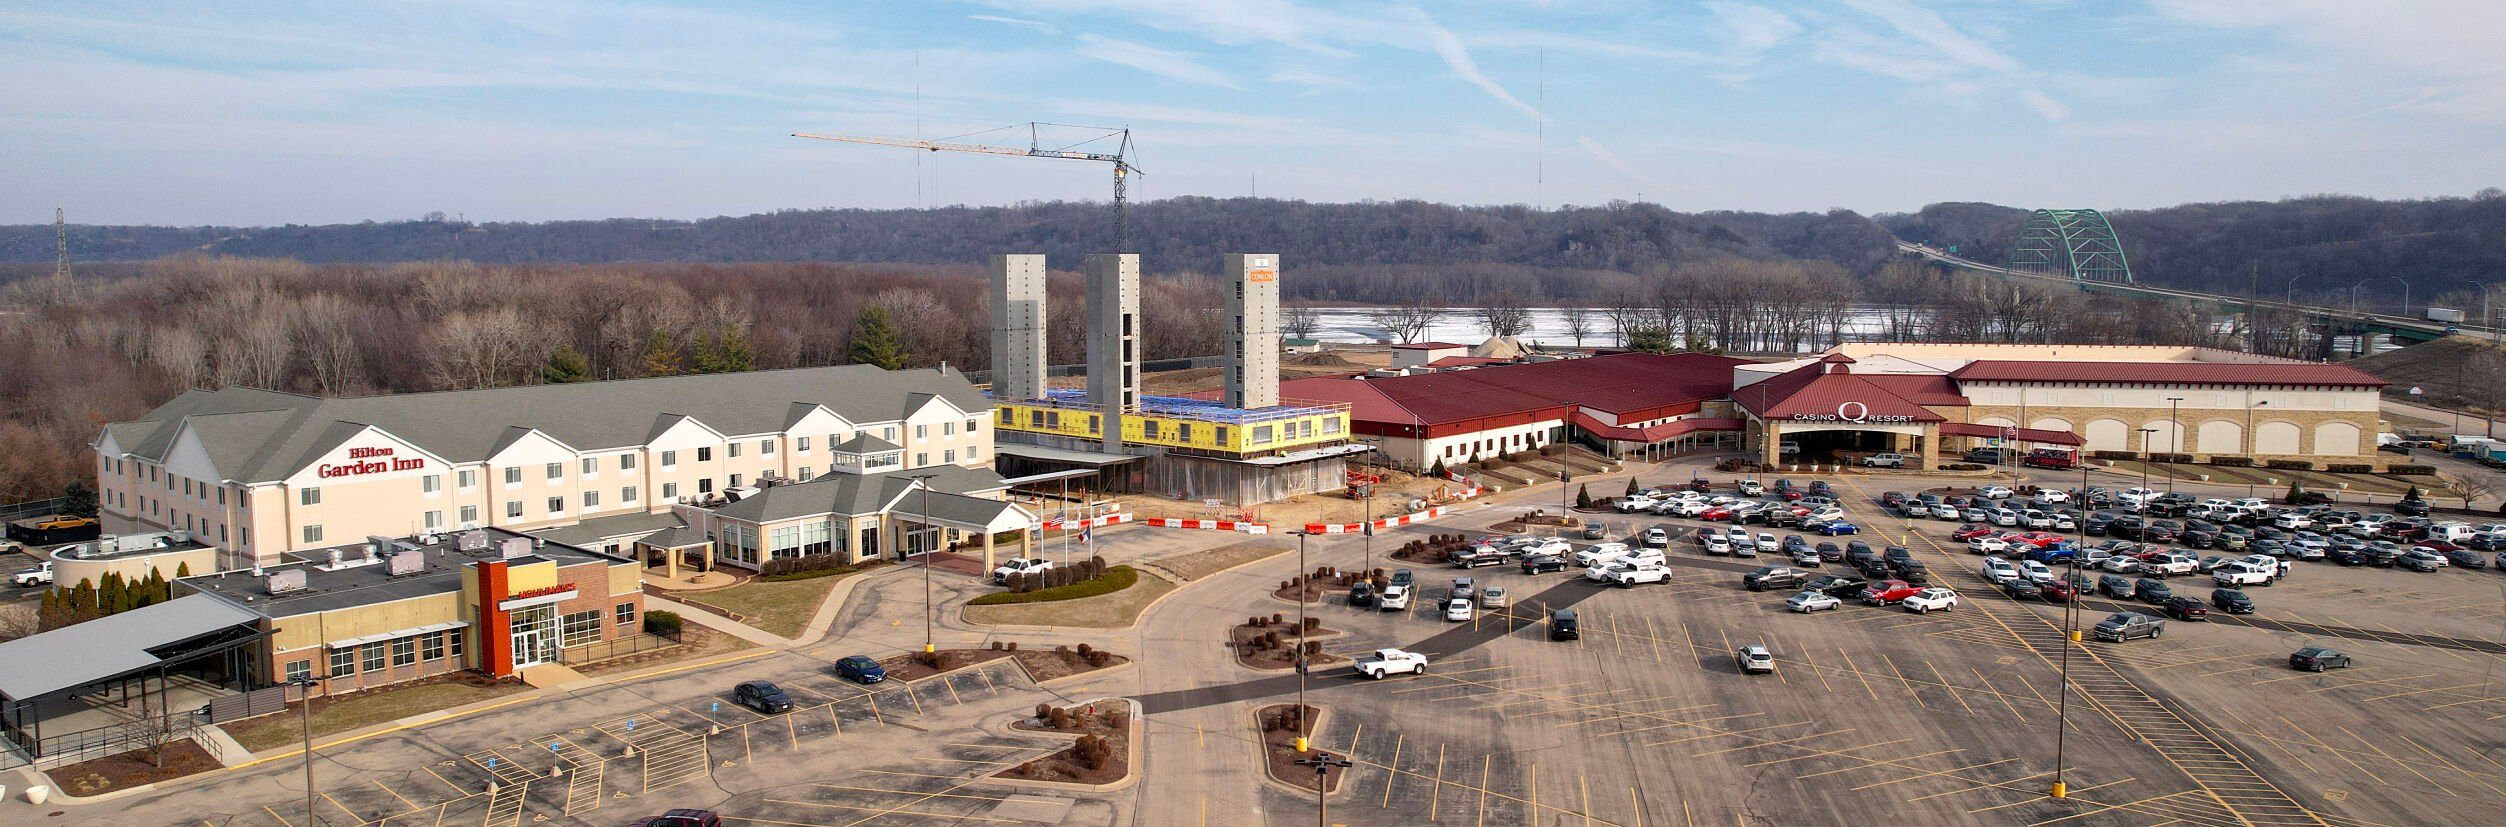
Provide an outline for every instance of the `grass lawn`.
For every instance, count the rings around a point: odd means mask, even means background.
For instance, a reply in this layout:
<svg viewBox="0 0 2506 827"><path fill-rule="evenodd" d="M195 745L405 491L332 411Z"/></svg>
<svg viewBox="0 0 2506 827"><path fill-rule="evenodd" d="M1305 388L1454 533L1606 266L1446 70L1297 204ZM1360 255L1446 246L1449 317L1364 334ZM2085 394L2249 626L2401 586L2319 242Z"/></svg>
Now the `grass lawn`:
<svg viewBox="0 0 2506 827"><path fill-rule="evenodd" d="M1250 541L1217 548L1166 556L1145 561L1144 565L1175 576L1187 582L1194 581L1210 575L1245 563L1293 551L1294 545L1273 541Z"/></svg>
<svg viewBox="0 0 2506 827"><path fill-rule="evenodd" d="M402 718L519 693L529 688L517 682L477 687L455 681L376 690L343 696L337 700L316 698L311 719L313 734L316 739ZM300 713L292 706L284 712L224 726L231 735L246 748L256 752L302 742Z"/></svg>
<svg viewBox="0 0 2506 827"><path fill-rule="evenodd" d="M752 627L787 638L798 636L835 584L855 574L844 574L784 582L756 580L729 588L689 594L694 600L736 612Z"/></svg>
<svg viewBox="0 0 2506 827"><path fill-rule="evenodd" d="M1178 587L1175 583L1152 571L1142 572L1133 586L1109 594L1051 602L999 605L966 606L962 614L968 621L980 624L1117 628L1129 626L1150 603Z"/></svg>

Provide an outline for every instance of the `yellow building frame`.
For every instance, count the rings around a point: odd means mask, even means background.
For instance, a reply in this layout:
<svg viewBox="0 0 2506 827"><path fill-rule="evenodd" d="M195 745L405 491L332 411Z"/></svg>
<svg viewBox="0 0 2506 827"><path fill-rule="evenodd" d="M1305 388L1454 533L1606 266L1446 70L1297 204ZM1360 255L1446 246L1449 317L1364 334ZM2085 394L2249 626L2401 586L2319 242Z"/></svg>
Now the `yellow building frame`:
<svg viewBox="0 0 2506 827"><path fill-rule="evenodd" d="M1242 456L1275 453L1346 442L1350 437L1348 406L1344 403L1289 404L1259 411L1230 411L1232 421L1163 413L1137 412L1123 416L1123 442ZM1083 439L1101 438L1103 416L1094 406L1034 401L997 403L995 421L998 429Z"/></svg>

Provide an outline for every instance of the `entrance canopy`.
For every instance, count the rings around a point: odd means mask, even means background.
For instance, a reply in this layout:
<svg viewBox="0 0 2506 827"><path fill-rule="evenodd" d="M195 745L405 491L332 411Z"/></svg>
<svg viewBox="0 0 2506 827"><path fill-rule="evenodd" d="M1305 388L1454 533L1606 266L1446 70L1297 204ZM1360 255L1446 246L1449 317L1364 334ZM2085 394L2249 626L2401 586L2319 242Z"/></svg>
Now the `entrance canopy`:
<svg viewBox="0 0 2506 827"><path fill-rule="evenodd" d="M1744 422L1737 418L1720 418L1706 417L1678 420L1647 426L1641 428L1607 424L1580 409L1571 414L1571 423L1587 432L1604 439L1632 442L1653 443L1700 431L1738 431L1743 429Z"/></svg>
<svg viewBox="0 0 2506 827"><path fill-rule="evenodd" d="M1954 436L1985 438L2005 438L2025 442L2056 445L2079 446L2084 444L2083 438L2073 432L1963 423L1946 423L1940 426L1939 432L1943 437Z"/></svg>
<svg viewBox="0 0 2506 827"><path fill-rule="evenodd" d="M196 594L0 644L0 698L20 702L127 676L188 659L201 653L192 645L203 641L229 643L258 636L259 614L207 595Z"/></svg>

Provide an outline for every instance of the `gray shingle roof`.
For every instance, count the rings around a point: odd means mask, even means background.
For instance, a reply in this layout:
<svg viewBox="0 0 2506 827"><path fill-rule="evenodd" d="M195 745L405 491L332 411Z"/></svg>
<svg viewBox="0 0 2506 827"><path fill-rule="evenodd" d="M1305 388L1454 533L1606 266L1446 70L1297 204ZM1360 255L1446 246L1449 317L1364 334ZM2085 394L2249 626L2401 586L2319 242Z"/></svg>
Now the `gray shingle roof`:
<svg viewBox="0 0 2506 827"><path fill-rule="evenodd" d="M0 695L15 700L25 700L156 665L161 659L147 651L232 627L258 624L259 614L206 595L189 595L165 602L6 642L0 642Z"/></svg>
<svg viewBox="0 0 2506 827"><path fill-rule="evenodd" d="M528 532L553 542L588 548L595 547L608 538L625 536L636 539L662 531L683 526L685 522L673 512L633 512L584 520L576 524Z"/></svg>
<svg viewBox="0 0 2506 827"><path fill-rule="evenodd" d="M597 450L642 445L681 418L692 418L728 435L782 432L810 407L821 405L851 423L892 422L938 397L973 415L988 415L991 403L955 369L885 371L867 364L797 369L331 399L236 387L212 391L189 390L137 420L106 426L118 444L132 454L162 461L182 420L192 417L220 473L231 479L257 483L282 479L366 426L377 427L452 462L481 462L527 429L535 429L579 450Z"/></svg>
<svg viewBox="0 0 2506 827"><path fill-rule="evenodd" d="M935 513L942 496L976 494L1001 489L1003 478L989 470L943 465L873 475L827 474L807 482L774 486L712 511L717 515L748 522L763 523L826 514L864 515L880 511L911 488L911 475L928 473L935 475L931 481ZM898 506L899 510L912 511L917 505L911 500Z"/></svg>
<svg viewBox="0 0 2506 827"><path fill-rule="evenodd" d="M835 446L834 450L838 452L861 454L870 454L899 451L902 447L883 439L872 435L865 431Z"/></svg>

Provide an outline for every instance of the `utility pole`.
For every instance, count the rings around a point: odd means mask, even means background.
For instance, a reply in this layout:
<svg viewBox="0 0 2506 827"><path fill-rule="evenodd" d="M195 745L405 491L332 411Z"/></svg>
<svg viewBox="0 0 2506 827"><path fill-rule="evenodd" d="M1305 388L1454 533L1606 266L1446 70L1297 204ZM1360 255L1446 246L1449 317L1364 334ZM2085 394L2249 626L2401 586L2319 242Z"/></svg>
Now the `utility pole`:
<svg viewBox="0 0 2506 827"><path fill-rule="evenodd" d="M66 288L71 280L70 257L66 229L65 212L62 208L56 207L56 270L54 276L57 286Z"/></svg>
<svg viewBox="0 0 2506 827"><path fill-rule="evenodd" d="M936 550L927 542L921 557L925 606L926 643L923 652L928 655L936 652L935 643L933 617L937 613L933 604L930 565L931 556ZM930 516L928 506L929 481L937 475L931 474L909 476L921 488L919 508L920 514L915 533L919 534L929 529Z"/></svg>
<svg viewBox="0 0 2506 827"><path fill-rule="evenodd" d="M314 778L314 753L309 720L312 692L315 682L309 677L294 682L302 691L300 710L300 724L303 740L302 753L308 823L318 825L319 821L315 803L316 793Z"/></svg>

